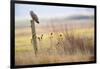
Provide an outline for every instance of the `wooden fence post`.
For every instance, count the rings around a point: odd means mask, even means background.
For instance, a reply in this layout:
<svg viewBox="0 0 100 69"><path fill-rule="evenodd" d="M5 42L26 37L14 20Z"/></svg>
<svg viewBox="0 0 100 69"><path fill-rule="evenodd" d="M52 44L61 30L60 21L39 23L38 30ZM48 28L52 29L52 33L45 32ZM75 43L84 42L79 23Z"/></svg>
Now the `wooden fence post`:
<svg viewBox="0 0 100 69"><path fill-rule="evenodd" d="M34 20L31 20L31 24L32 36L32 42L35 53L36 56L37 54L38 48L37 47L37 43L36 36L35 25Z"/></svg>

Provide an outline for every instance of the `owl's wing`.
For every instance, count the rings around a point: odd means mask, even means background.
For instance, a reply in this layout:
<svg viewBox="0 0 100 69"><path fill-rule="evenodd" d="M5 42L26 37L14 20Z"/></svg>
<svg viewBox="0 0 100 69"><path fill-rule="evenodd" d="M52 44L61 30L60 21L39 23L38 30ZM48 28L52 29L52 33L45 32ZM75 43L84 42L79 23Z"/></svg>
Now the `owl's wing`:
<svg viewBox="0 0 100 69"><path fill-rule="evenodd" d="M37 15L35 13L34 15L34 19L38 24L39 22L39 20Z"/></svg>

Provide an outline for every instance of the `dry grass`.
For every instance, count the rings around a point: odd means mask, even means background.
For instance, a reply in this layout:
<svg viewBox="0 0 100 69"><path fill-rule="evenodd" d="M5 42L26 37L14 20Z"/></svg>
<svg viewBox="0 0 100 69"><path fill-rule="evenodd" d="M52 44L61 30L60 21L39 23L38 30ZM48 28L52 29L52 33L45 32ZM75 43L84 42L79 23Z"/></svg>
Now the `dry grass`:
<svg viewBox="0 0 100 69"><path fill-rule="evenodd" d="M16 56L16 63L14 64L19 65L24 65L37 64L43 64L56 63L70 62L82 62L89 61L93 61L93 56L92 56L88 54L81 54L67 55L50 55L45 53L43 54L39 54L36 56L35 56L33 51L29 51L27 52L23 52L25 53L21 52L17 53Z"/></svg>
<svg viewBox="0 0 100 69"><path fill-rule="evenodd" d="M15 61L16 65L26 65L33 64L31 65L36 64L45 64L54 63L71 62L78 62L93 61L94 59L94 38L93 40L94 29L92 28L84 28L74 29L70 30L66 28L62 31L61 32L57 32L55 28L55 25L51 25L50 27L52 28L52 32L44 34L42 33L41 35L37 35L38 50L37 55L38 56L35 56L33 47L31 43L31 32L30 34L31 30L30 28L26 29L25 28L20 30L21 29L16 30L15 47L16 45L15 50Z"/></svg>

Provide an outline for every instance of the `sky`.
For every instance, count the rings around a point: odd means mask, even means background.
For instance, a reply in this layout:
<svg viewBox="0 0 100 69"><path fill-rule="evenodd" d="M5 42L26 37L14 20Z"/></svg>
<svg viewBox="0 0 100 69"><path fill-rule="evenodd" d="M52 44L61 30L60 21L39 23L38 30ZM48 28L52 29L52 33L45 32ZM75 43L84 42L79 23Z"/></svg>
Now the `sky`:
<svg viewBox="0 0 100 69"><path fill-rule="evenodd" d="M57 18L66 16L67 18L67 16L76 15L93 15L94 13L94 9L92 8L87 8L73 7L69 7L55 6L42 5L38 5L26 4L15 4L15 18L16 20L27 19L31 19L30 14L29 13L31 9L33 11L37 14L38 18L43 19L53 18Z"/></svg>

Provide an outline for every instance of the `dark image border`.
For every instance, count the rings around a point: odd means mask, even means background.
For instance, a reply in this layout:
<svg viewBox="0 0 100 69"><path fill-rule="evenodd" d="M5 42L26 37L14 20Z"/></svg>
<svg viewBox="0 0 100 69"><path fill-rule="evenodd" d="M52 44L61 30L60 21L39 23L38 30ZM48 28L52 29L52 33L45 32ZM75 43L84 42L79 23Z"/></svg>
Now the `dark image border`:
<svg viewBox="0 0 100 69"><path fill-rule="evenodd" d="M11 56L10 54L10 68L20 68L35 67L42 67L47 66L45 67L49 66L53 66L66 65L70 65L85 64L89 64L96 63L97 62L96 57L96 14L97 16L96 11L96 6L94 5L87 5L75 4L71 4L57 3L44 2L40 2L28 1L16 1L12 0L10 3L10 50L11 48L10 52ZM30 65L17 65L19 66L15 65L15 4L29 4L44 5L54 6L58 6L69 7L67 6L72 7L77 7L90 8L94 8L94 47L95 45L94 50L94 58L95 60L94 61L80 62L76 62L64 63L60 63L48 64L44 64Z"/></svg>

